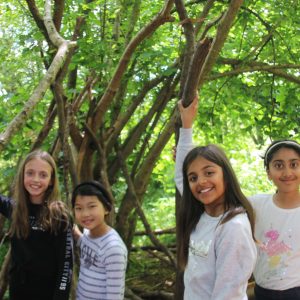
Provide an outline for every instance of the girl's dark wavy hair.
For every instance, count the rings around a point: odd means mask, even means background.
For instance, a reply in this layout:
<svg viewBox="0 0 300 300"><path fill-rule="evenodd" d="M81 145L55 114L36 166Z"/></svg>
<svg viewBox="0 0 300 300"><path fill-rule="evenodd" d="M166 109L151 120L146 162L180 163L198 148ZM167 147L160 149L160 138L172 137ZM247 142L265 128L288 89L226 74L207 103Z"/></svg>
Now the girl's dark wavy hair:
<svg viewBox="0 0 300 300"><path fill-rule="evenodd" d="M219 224L223 224L231 219L238 214L246 212L251 225L253 240L254 238L254 212L250 203L246 197L242 192L238 181L230 163L224 151L216 145L211 144L206 146L197 147L189 152L184 161L182 170L183 174L183 191L182 200L179 208L178 239L178 263L180 268L184 270L187 264L188 258L188 252L190 237L191 233L195 228L200 218L204 211L204 205L194 197L190 189L187 173L189 167L193 161L199 157L202 157L216 164L222 168L224 181L225 185L224 206L225 213Z"/></svg>

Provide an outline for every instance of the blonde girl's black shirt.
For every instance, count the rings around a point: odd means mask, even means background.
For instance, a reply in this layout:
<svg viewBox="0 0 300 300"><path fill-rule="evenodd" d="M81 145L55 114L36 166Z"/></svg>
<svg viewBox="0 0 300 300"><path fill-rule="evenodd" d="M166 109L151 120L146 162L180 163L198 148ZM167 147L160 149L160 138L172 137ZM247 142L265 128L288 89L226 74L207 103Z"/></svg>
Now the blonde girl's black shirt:
<svg viewBox="0 0 300 300"><path fill-rule="evenodd" d="M26 299L35 300L67 300L69 296L72 275L73 261L73 251L72 232L70 227L67 231L62 230L56 235L48 231L43 230L38 224L37 219L41 205L29 204L29 211L30 233L27 239L11 238L11 259L9 273L9 291L11 300L22 300ZM10 219L13 207L12 199L0 195L0 212L6 217Z"/></svg>

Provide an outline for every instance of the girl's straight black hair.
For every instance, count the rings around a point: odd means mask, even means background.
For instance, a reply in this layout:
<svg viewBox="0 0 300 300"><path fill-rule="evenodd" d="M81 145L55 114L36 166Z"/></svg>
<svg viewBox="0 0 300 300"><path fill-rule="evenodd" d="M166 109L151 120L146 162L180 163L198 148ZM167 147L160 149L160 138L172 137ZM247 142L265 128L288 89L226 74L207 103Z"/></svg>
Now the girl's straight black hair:
<svg viewBox="0 0 300 300"><path fill-rule="evenodd" d="M76 197L79 195L84 196L96 196L99 200L105 207L108 211L111 211L112 207L112 202L110 197L109 194L105 188L100 182L93 180L89 181L86 181L79 184L74 188L72 195L71 204L72 202L72 206L74 209Z"/></svg>

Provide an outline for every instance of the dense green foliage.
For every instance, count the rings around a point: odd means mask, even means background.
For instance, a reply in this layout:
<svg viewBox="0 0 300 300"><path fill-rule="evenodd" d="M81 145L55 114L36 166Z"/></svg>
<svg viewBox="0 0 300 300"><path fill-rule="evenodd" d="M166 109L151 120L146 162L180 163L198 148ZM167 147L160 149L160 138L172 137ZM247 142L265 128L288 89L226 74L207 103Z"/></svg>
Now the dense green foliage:
<svg viewBox="0 0 300 300"><path fill-rule="evenodd" d="M176 106L181 87L178 79L181 73L186 41L183 24L173 4L170 20L160 26L140 42L129 57L123 57L128 45L159 13L167 1L159 0L106 0L84 1L53 1L52 5L64 2L64 9L58 26L60 35L67 40L75 39L77 43L76 50L69 57L61 79L57 80L62 88L61 94L66 109L71 106L73 126L71 130L74 136L67 136L67 140L74 152L79 153L87 132L86 126L95 114L94 108L99 104L117 70L119 62L128 63L116 89L109 91L114 95L106 108L104 117L99 127L95 126L94 134L101 147L109 140L118 120L122 120L132 104L137 103L126 123L106 150L107 173L116 202L116 212L126 213L125 218L132 217L133 209L126 211L122 205L132 196L126 194L128 183L120 166L113 165L117 156L116 149L120 148L135 187L138 199L141 203L152 229L170 228L175 226L175 189L173 181L174 165L172 147L176 144L174 134L157 152L157 157L151 160L152 166L144 165L163 132L173 110ZM298 0L283 1L245 0L235 20L217 61L201 86L199 112L194 131L195 142L201 144L216 143L222 146L230 158L245 193L249 195L259 192L270 192L273 188L266 177L261 158L266 147L272 140L282 138L300 139L299 125L300 101L299 87L300 81L299 47L300 14ZM57 50L48 40L48 36L37 24L27 5L34 2L41 17L44 13L44 0L0 2L0 134L6 130L12 120L19 114L48 69ZM42 130L46 128L45 121L53 109L56 100L54 83L34 108L33 114L28 115L25 123L11 139L0 153L0 167L2 174L0 181L0 192L8 195L19 160L32 148ZM64 161L66 155L58 145L60 124L56 115L49 131L41 141L41 147L49 151L55 149L61 177L60 183L63 192L75 182L66 181ZM214 4L203 24L197 38L208 28L207 36L215 37L218 27L218 19L228 8L230 1L217 0ZM207 2L203 0L185 1L186 12L195 28L202 23L200 15ZM99 154L92 144L92 153L78 173L84 173L84 167L98 180L100 172ZM86 88L87 92L76 111L72 106ZM133 245L151 243L147 237L134 239ZM174 236L161 236L161 240L167 244L174 242ZM145 230L138 218L137 230ZM157 103L166 93L165 102ZM88 87L88 80L95 79L92 85ZM148 182L146 170L152 173ZM82 138L80 142L73 137Z"/></svg>
<svg viewBox="0 0 300 300"><path fill-rule="evenodd" d="M238 161L237 170L241 164L250 166L253 160L248 158L250 153L264 147L271 139L287 137L298 138L299 84L268 72L247 72L234 76L222 76L233 68L220 60L214 68L212 75L223 75L218 79L207 81L201 92L201 105L198 124L202 142L216 142L222 145L233 158ZM101 83L92 92L98 94L102 93L120 56L125 40L142 28L162 7L163 1L122 2L112 1L107 6L106 1L94 1L87 3L80 1L67 1L61 33L66 38L70 38L76 17L87 14L83 37L78 41L79 47L68 68L79 68L76 90L80 91L86 77L90 70L96 70L102 78ZM246 66L248 61L272 64L292 65L299 63L299 38L299 19L296 0L287 5L281 1L245 1L221 54L222 58L241 59ZM2 132L12 118L18 113L41 77L43 72L41 49L46 53L47 47L41 34L27 11L25 2L12 1L1 4L0 49L1 56L0 93L1 108L0 113L0 128ZM170 67L177 57L184 43L184 37L177 20L163 26L139 47L133 59L137 65L134 70L135 76L128 85L123 110L129 103L143 81L170 71ZM20 155L28 151L41 127L51 96L49 92L36 108L34 114L1 154L1 168L4 175L1 179L2 190L6 191L14 173L14 167ZM166 180L159 175L160 170L168 168L166 173L171 176L173 164L169 146L154 174L153 184L159 184L171 197L170 183L165 187ZM144 111L150 109L155 89L148 96L122 132L121 138L136 124ZM201 11L205 1L195 1L199 4L186 3L189 15L196 18ZM221 1L217 1L208 21L213 20L226 5ZM248 176L244 167L241 173L241 180L247 191L252 192L257 189L246 183L244 178L250 179L253 175ZM134 5L139 6L139 14L132 32L127 28L132 25L132 16ZM50 147L56 134L55 126L44 143L46 149ZM299 69L287 68L282 69L286 74L297 78ZM116 18L122 18L117 38L114 26ZM272 32L267 42L262 45L262 38ZM38 1L39 9L43 12L43 1ZM71 95L75 90L67 90ZM176 101L171 104L170 108L175 105Z"/></svg>
<svg viewBox="0 0 300 300"><path fill-rule="evenodd" d="M234 70L231 65L223 63L221 58L216 65L211 76L220 75L220 79L208 80L200 93L201 102L199 112L198 127L195 131L196 140L200 143L214 142L222 145L231 158L246 194L271 189L266 181L259 155L271 139L289 137L298 139L299 84L268 72L258 71L251 71L232 76L225 76L226 72ZM106 1L93 1L89 3L67 1L61 34L66 38L70 38L76 17L87 14L83 37L78 41L79 47L68 69L79 68L76 90L66 90L71 95L83 87L85 78L91 70L95 70L101 77L101 83L93 89L92 93L97 95L103 92L122 51L125 40L142 28L162 7L163 1L149 1L120 3L112 1L107 6ZM299 61L299 19L296 0L287 5L281 1L245 1L221 54L222 58L241 60L246 67L248 62L259 62L269 64L294 65ZM12 1L1 4L0 33L1 66L0 81L0 126L1 132L21 108L43 74L43 66L40 54L41 50L47 54L47 47L42 36L25 7L25 2ZM184 45L184 37L177 20L158 29L153 35L140 46L133 57L134 79L129 82L121 109L125 109L143 82L165 73L170 75L171 67ZM51 95L47 93L23 128L1 154L0 166L3 174L0 181L1 191L7 192L15 172L15 166L20 156L27 152L42 126ZM174 165L171 148L176 143L172 139L161 156L152 175L152 179L145 197L145 207L150 211L164 211L165 202L173 203L174 187L172 178ZM124 140L131 128L139 122L140 118L153 104L153 99L157 92L154 88L140 106L121 133ZM198 4L186 3L189 15L196 18L201 11L204 1L198 1ZM121 177L114 187L116 197L124 193L125 181ZM44 146L47 150L52 144L56 134L55 125L44 142ZM140 9L133 31L128 30L133 20L128 16L133 15L134 3ZM213 20L225 6L218 0L208 21ZM282 69L286 74L297 78L299 69L287 68ZM85 116L83 106L77 117L78 122L84 122ZM121 18L120 28L116 33L116 18ZM273 33L263 45L261 39L271 32ZM170 105L170 109L176 105L176 94ZM43 1L39 1L39 7L43 12ZM153 217L153 221L159 221L159 215ZM174 220L166 226L174 225ZM159 133L159 126L154 130Z"/></svg>

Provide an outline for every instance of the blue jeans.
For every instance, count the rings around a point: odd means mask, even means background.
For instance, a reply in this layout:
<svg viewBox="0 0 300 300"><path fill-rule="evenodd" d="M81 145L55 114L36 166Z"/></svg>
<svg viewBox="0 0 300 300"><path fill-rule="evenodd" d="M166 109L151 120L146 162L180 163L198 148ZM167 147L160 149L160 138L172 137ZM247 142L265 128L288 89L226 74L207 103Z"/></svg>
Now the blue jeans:
<svg viewBox="0 0 300 300"><path fill-rule="evenodd" d="M261 287L256 284L254 289L255 297L256 300L300 300L300 287L297 287L285 290L272 290L266 289Z"/></svg>

